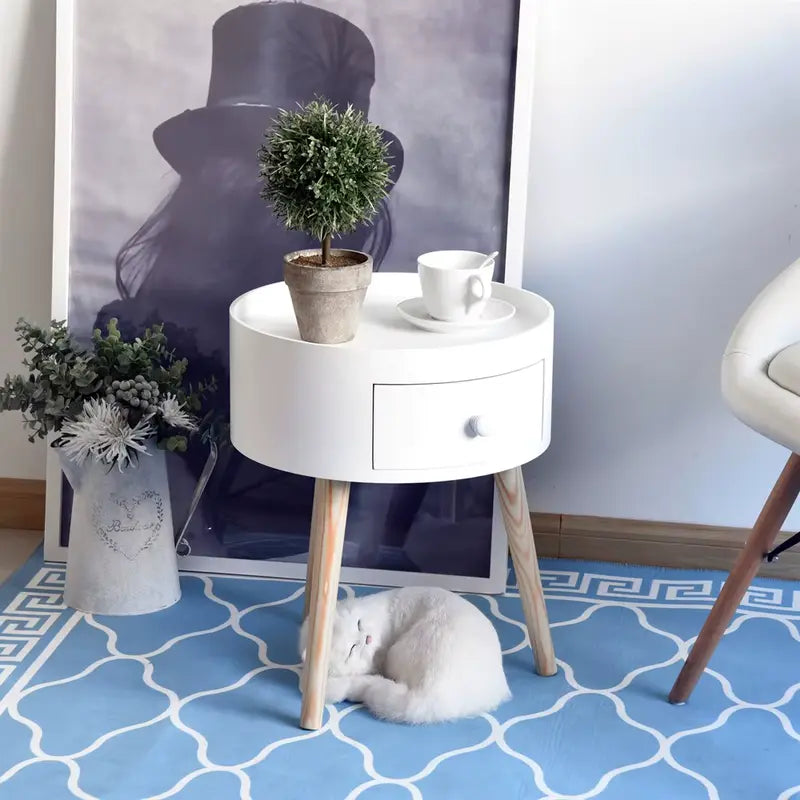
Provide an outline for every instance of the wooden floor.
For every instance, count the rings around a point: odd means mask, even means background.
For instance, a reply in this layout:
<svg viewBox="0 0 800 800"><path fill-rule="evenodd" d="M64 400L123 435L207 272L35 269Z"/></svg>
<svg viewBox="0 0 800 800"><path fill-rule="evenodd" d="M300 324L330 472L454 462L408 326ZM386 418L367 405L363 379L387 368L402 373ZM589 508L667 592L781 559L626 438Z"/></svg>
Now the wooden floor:
<svg viewBox="0 0 800 800"><path fill-rule="evenodd" d="M29 531L14 531L0 530L0 584L4 581L27 560L42 540L42 534Z"/></svg>

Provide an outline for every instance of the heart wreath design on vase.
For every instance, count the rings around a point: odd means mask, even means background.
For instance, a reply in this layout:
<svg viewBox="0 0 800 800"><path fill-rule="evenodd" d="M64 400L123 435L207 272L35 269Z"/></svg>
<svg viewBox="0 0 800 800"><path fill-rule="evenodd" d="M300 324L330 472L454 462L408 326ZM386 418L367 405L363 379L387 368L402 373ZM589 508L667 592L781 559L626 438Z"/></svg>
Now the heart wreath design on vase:
<svg viewBox="0 0 800 800"><path fill-rule="evenodd" d="M98 536L107 546L130 561L136 560L141 553L149 549L157 539L163 525L164 517L164 502L161 494L154 490L146 490L133 497L124 497L114 493L107 498L121 511L117 511L108 503L96 502L93 508L93 523Z"/></svg>

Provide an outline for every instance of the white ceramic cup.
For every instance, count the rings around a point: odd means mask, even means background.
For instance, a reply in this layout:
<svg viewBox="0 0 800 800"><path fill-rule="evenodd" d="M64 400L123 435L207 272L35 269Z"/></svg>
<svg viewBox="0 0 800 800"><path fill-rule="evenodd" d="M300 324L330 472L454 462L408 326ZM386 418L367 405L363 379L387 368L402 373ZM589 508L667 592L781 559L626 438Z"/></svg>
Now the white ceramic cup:
<svg viewBox="0 0 800 800"><path fill-rule="evenodd" d="M418 257L418 271L421 285L423 302L429 315L435 319L455 322L480 316L491 296L491 285L495 264L494 259L481 269L480 264L485 260L486 254L473 251L455 250L431 251Z"/></svg>

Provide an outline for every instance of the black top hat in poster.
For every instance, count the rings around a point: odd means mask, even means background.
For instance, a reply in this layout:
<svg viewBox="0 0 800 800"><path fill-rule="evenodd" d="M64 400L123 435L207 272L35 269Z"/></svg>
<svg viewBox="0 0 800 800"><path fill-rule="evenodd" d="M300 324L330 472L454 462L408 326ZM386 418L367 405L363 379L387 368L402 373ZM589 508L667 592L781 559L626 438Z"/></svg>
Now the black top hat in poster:
<svg viewBox="0 0 800 800"><path fill-rule="evenodd" d="M313 3L259 2L237 6L230 0L196 0L192 2L73 0L74 12L69 293L69 326L82 339L113 316L127 334L163 320L172 346L198 376L215 373L221 386L214 403L223 415L228 411L228 307L235 297L258 286L282 280L282 254L318 245L303 234L284 230L261 198L257 150L277 111L323 96L343 107L351 103L381 127L390 146L394 185L373 222L342 238L339 245L372 253L376 270L415 271L417 254L436 249L504 250L518 0L317 0ZM346 566L482 577L489 575L493 482L487 478L449 484L352 487L344 560ZM313 480L270 470L225 447L188 533L192 556L293 562L306 558ZM199 441L186 454L169 454L169 476L176 522L183 519L208 451ZM69 535L69 494L64 492L61 541Z"/></svg>

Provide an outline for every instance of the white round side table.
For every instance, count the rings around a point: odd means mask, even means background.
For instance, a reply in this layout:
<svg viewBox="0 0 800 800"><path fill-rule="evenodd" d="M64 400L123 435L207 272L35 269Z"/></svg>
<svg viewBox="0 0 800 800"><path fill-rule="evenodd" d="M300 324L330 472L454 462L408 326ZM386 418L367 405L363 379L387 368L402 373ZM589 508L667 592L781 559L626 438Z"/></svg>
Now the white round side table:
<svg viewBox="0 0 800 800"><path fill-rule="evenodd" d="M376 273L368 291L356 339L340 346L306 343L299 338L288 290L281 282L247 292L231 304L231 441L248 458L272 468L316 478L305 596L309 627L300 727L320 728L324 705L332 624L337 596L350 482L399 484L444 481L494 474L537 671L544 676L556 673L555 660L538 568L521 465L539 456L549 446L553 342L553 307L537 294L495 283L492 294L515 305L514 317L495 326L464 333L443 334L421 331L402 319L395 307L399 301L419 294L419 278L413 273Z"/></svg>

